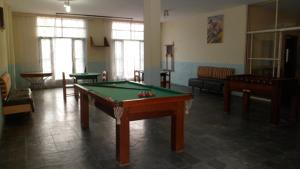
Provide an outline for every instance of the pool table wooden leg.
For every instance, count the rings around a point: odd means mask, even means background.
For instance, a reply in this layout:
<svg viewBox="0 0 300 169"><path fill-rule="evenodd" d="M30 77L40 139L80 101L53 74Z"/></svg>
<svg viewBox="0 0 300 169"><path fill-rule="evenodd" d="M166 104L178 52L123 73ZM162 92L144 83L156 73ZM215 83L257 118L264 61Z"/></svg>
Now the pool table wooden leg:
<svg viewBox="0 0 300 169"><path fill-rule="evenodd" d="M185 113L184 106L184 102L178 102L177 104L177 108L173 115L171 117L171 149L174 151L179 152L183 151L184 147L184 111Z"/></svg>
<svg viewBox="0 0 300 169"><path fill-rule="evenodd" d="M89 104L88 95L81 93L80 96L80 108L81 124L82 128L85 128L83 129L89 128Z"/></svg>
<svg viewBox="0 0 300 169"><path fill-rule="evenodd" d="M129 165L129 127L129 122L128 117L127 117L123 114L122 118L121 119L121 124L117 124L116 127L116 157L120 165L123 166Z"/></svg>

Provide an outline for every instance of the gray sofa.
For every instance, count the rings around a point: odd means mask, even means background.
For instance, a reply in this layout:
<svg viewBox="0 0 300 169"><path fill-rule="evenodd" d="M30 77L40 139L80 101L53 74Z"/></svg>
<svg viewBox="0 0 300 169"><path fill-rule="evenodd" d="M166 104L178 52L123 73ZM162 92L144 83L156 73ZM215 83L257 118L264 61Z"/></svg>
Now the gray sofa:
<svg viewBox="0 0 300 169"><path fill-rule="evenodd" d="M206 91L219 94L223 94L223 89L226 77L234 74L234 69L230 68L211 67L207 67L199 66L198 69L197 76L199 77L189 79L188 84L191 88L192 86L193 93L195 92L195 88L199 88L200 91Z"/></svg>

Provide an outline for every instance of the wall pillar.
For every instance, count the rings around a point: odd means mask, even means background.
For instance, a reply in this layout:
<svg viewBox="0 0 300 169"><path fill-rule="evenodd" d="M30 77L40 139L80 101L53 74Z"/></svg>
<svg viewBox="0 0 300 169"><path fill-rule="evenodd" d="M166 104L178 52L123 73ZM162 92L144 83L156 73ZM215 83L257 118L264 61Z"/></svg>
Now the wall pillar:
<svg viewBox="0 0 300 169"><path fill-rule="evenodd" d="M161 4L161 0L144 0L144 27L145 25L144 32L144 71L145 73L144 78L146 84L154 85L156 86L160 86L160 74L161 64L160 66L161 60L161 36L160 34L161 30L160 26Z"/></svg>

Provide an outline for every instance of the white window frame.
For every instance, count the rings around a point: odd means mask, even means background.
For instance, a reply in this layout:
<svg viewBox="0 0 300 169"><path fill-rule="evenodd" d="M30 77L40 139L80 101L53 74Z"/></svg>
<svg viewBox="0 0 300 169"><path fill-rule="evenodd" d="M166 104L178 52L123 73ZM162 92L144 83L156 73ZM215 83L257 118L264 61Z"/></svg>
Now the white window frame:
<svg viewBox="0 0 300 169"><path fill-rule="evenodd" d="M87 56L86 39L84 38L77 38L59 37L40 37L38 38L39 50L40 55L39 60L39 65L40 63L41 70L43 70L43 66L42 49L41 47L42 39L49 39L50 41L50 45L51 55L50 53L51 61L51 71L53 74L54 75L50 77L53 79L55 79L54 59L53 48L53 40L57 38L60 38L71 39L72 43L72 72L75 73L76 73L76 60L75 56L74 41L77 40L82 40L83 42L83 51L84 49L83 58L83 64L86 65L87 63Z"/></svg>

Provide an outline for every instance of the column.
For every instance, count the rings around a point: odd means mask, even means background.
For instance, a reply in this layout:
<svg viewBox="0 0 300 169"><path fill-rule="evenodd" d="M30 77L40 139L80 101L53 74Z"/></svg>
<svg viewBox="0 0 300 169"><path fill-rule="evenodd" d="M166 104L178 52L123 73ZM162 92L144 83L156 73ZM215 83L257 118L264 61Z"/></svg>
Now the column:
<svg viewBox="0 0 300 169"><path fill-rule="evenodd" d="M144 34L144 69L145 75L144 73L145 83L148 84L158 86L160 86L160 73L161 65L160 67L161 59L161 38L160 31L161 33L160 27L161 5L161 0L144 0L144 27L145 25Z"/></svg>

